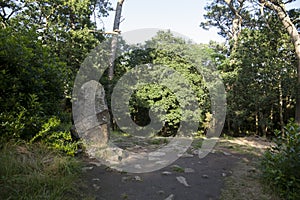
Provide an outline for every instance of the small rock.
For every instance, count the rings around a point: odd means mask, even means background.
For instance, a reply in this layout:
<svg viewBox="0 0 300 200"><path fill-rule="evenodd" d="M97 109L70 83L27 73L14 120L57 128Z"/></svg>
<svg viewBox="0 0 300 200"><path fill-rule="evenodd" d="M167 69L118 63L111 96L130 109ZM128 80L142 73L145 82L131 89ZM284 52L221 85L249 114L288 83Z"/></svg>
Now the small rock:
<svg viewBox="0 0 300 200"><path fill-rule="evenodd" d="M100 189L101 187L95 184L93 184L93 186L96 191Z"/></svg>
<svg viewBox="0 0 300 200"><path fill-rule="evenodd" d="M222 176L225 177L228 175L226 173L222 173Z"/></svg>
<svg viewBox="0 0 300 200"><path fill-rule="evenodd" d="M195 155L199 155L199 150L197 149L198 150L194 150L193 153Z"/></svg>
<svg viewBox="0 0 300 200"><path fill-rule="evenodd" d="M126 182L131 178L129 177L122 177L122 182L126 183L124 182Z"/></svg>
<svg viewBox="0 0 300 200"><path fill-rule="evenodd" d="M174 200L175 196L176 195L172 194L168 196L165 200Z"/></svg>
<svg viewBox="0 0 300 200"><path fill-rule="evenodd" d="M92 170L94 168L92 167L83 167L82 170L84 172L89 171L87 170Z"/></svg>
<svg viewBox="0 0 300 200"><path fill-rule="evenodd" d="M187 187L191 186L187 183L187 182L185 177L181 176L177 177L176 176L177 181L182 184L186 186Z"/></svg>
<svg viewBox="0 0 300 200"><path fill-rule="evenodd" d="M208 177L209 176L205 174L201 176L203 177L201 178L203 178L207 179Z"/></svg>
<svg viewBox="0 0 300 200"><path fill-rule="evenodd" d="M185 153L180 157L185 158L190 158L194 157L194 155L187 153Z"/></svg>
<svg viewBox="0 0 300 200"><path fill-rule="evenodd" d="M164 192L166 191L160 190L156 192L160 195L164 195L166 193Z"/></svg>
<svg viewBox="0 0 300 200"><path fill-rule="evenodd" d="M107 167L105 170L108 172L113 172L115 170L113 168Z"/></svg>
<svg viewBox="0 0 300 200"><path fill-rule="evenodd" d="M140 176L135 176L134 179L136 181L142 181L142 180Z"/></svg>
<svg viewBox="0 0 300 200"><path fill-rule="evenodd" d="M165 171L161 173L163 174L161 175L171 175L172 173L173 172Z"/></svg>
<svg viewBox="0 0 300 200"><path fill-rule="evenodd" d="M231 156L232 154L227 152L223 152L224 155L227 156Z"/></svg>
<svg viewBox="0 0 300 200"><path fill-rule="evenodd" d="M97 162L89 162L89 164L96 165L94 166L100 167L101 165L101 163Z"/></svg>
<svg viewBox="0 0 300 200"><path fill-rule="evenodd" d="M256 171L256 169L255 168L251 168L251 169L246 170L251 173L255 173Z"/></svg>
<svg viewBox="0 0 300 200"><path fill-rule="evenodd" d="M93 178L92 181L100 181L100 179L98 178Z"/></svg>
<svg viewBox="0 0 300 200"><path fill-rule="evenodd" d="M185 168L184 171L186 173L194 173L196 171L194 169L190 168Z"/></svg>

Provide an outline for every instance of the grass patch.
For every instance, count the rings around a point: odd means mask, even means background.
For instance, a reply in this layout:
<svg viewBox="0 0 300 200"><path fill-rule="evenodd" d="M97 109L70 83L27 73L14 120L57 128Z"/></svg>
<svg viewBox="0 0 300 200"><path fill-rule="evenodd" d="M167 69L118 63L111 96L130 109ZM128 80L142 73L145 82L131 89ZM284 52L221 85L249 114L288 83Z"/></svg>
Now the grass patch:
<svg viewBox="0 0 300 200"><path fill-rule="evenodd" d="M220 200L241 200L239 199L248 200L281 200L277 195L273 194L269 187L260 181L261 173L257 168L257 162L256 162L244 160L237 165L233 170L233 174L225 179L225 186L222 191Z"/></svg>
<svg viewBox="0 0 300 200"><path fill-rule="evenodd" d="M173 165L172 168L173 171L181 173L184 173L184 168L181 167L176 165Z"/></svg>
<svg viewBox="0 0 300 200"><path fill-rule="evenodd" d="M81 163L73 157L66 156L56 151L52 150L41 144L36 144L30 145L24 144L6 143L0 150L0 193L1 199L16 199L20 200L39 199L72 199L71 194L75 192L73 183L78 177L81 171Z"/></svg>
<svg viewBox="0 0 300 200"><path fill-rule="evenodd" d="M251 137L249 138L222 138L217 145L217 149L221 151L226 150L239 155L238 156L242 159L238 163L232 170L231 176L226 177L224 181L225 186L222 190L220 200L233 200L237 199L250 200L281 200L276 193L272 192L271 188L267 184L263 183L261 178L263 174L260 167L260 162L263 152L272 144L268 142L263 138L259 138Z"/></svg>

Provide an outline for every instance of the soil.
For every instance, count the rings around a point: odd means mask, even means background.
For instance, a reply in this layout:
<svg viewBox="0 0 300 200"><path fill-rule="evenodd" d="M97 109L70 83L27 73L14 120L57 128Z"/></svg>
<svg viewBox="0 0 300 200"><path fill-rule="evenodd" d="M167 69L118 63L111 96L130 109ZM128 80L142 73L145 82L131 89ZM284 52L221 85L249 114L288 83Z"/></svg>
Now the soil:
<svg viewBox="0 0 300 200"><path fill-rule="evenodd" d="M270 143L264 140L253 138L230 140L221 140L211 153L201 159L196 155L188 154L189 156L182 157L170 165L160 170L148 173L136 174L120 172L111 169L103 165L99 166L96 160L87 159L80 185L81 190L80 199L113 200L122 200L126 199L131 200L213 200L220 199L222 191L224 187L225 181L228 177L232 176L233 172L240 166L240 163L246 160L249 162L255 157L253 153L258 153L263 152L266 147L270 146ZM185 178L186 185L178 180L178 177ZM255 170L251 169L255 174Z"/></svg>

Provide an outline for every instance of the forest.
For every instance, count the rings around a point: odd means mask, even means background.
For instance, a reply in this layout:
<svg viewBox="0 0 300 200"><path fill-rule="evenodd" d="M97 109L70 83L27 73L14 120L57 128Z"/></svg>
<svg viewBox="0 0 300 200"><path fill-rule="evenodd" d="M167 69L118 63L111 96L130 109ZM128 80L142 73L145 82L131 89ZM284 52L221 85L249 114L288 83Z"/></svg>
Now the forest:
<svg viewBox="0 0 300 200"><path fill-rule="evenodd" d="M227 40L223 44L211 40L206 44L198 44L176 36L170 31L161 31L143 44L129 45L122 38L122 32L115 30L110 32L96 23L108 16L116 7L108 0L0 0L0 142L1 154L12 145L19 149L24 145L29 148L41 148L47 152L51 149L66 159L65 162L75 168L76 159L82 148L80 140L74 133L74 121L72 115L72 93L76 76L82 64L91 51L104 42L118 36L116 51L118 56L113 61L113 71L107 69L99 81L105 90L107 104L110 111L112 90L124 74L140 65L161 65L180 73L184 80L175 80L178 85L188 82L195 96L200 111L183 117L179 101L173 91L166 87L155 83L141 86L130 96L129 109L131 118L138 126L146 126L151 122L149 111L152 106L157 111L164 110L164 115L157 114L164 126L154 136L169 138L175 137L183 119L188 120L192 118L197 120L197 131L192 134L196 137L205 137L215 115L212 111L210 89L215 84L205 79L203 73L211 74L210 66L214 66L223 81L226 94L226 115L221 137L247 137L262 138L275 143L263 155L261 159L263 181L272 183L283 199L298 199L300 192L300 36L300 8L286 9L286 5L296 0L216 0L207 2L204 15L205 21L199 22L199 27L208 30L214 27L218 29L220 35ZM5 167L0 167L0 189L9 179ZM110 130L111 134L123 133L111 116ZM163 72L154 70L149 72L153 77ZM117 11L123 5L126 1L118 1ZM7 162L7 157L0 156L1 163ZM2 194L9 199L9 192ZM122 30L122 24L118 24L118 29ZM188 99L184 90L183 98Z"/></svg>

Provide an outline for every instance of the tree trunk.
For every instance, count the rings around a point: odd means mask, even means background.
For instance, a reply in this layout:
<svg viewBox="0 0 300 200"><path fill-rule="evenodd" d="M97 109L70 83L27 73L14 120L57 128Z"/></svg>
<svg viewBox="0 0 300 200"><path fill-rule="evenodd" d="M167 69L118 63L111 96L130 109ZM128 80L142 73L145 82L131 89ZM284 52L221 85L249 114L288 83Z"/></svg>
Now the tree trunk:
<svg viewBox="0 0 300 200"><path fill-rule="evenodd" d="M281 80L279 80L279 86L278 84L279 94L279 112L280 122L281 134L284 134L284 126L283 111L283 94Z"/></svg>
<svg viewBox="0 0 300 200"><path fill-rule="evenodd" d="M259 134L259 113L258 108L255 114L255 135L258 136Z"/></svg>
<svg viewBox="0 0 300 200"><path fill-rule="evenodd" d="M118 36L120 33L119 27L120 27L121 18L122 8L124 1L125 0L118 0L116 10L113 28L113 33L111 43L111 55L109 65L108 76L109 80L108 87L108 95L111 96L112 90L113 84L112 86L112 81L114 77L114 72L116 55L118 40ZM115 130L116 128L115 126L116 124L111 111L111 107L109 104L110 121L112 130Z"/></svg>
<svg viewBox="0 0 300 200"><path fill-rule="evenodd" d="M295 119L297 124L300 124L300 37L298 32L294 24L291 20L285 8L285 5L277 0L271 0L267 1L263 0L260 0L260 3L264 4L267 7L275 11L283 24L289 35L293 43L295 49L295 53L297 60L297 75L298 79L296 89L296 106Z"/></svg>
<svg viewBox="0 0 300 200"><path fill-rule="evenodd" d="M114 62L116 58L117 43L118 35L120 32L119 28L121 19L122 8L124 1L125 0L118 0L116 10L114 22L113 28L113 32L117 34L112 36L111 47L111 56L109 68L109 78L110 82L113 78L114 76Z"/></svg>

